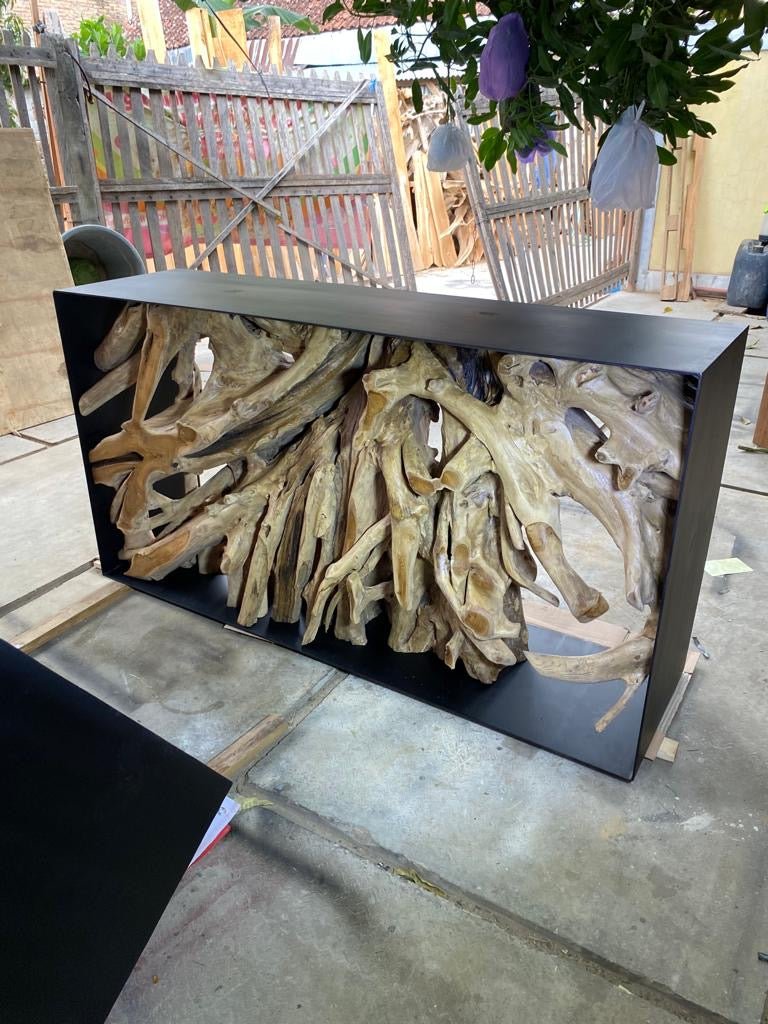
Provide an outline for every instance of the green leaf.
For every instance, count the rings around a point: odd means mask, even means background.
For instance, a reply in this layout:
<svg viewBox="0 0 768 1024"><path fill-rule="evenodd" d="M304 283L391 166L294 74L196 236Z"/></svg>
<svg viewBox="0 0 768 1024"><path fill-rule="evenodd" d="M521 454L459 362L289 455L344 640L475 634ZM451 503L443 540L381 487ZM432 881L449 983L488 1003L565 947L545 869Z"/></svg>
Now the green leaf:
<svg viewBox="0 0 768 1024"><path fill-rule="evenodd" d="M411 89L413 106L416 113L421 113L423 109L423 98L422 89L419 79L414 78Z"/></svg>
<svg viewBox="0 0 768 1024"><path fill-rule="evenodd" d="M768 6L761 0L744 0L744 31L746 36L751 38L749 44L753 52L759 54L762 47L762 38L768 19Z"/></svg>
<svg viewBox="0 0 768 1024"><path fill-rule="evenodd" d="M648 68L647 79L647 85L649 98L653 107L660 111L666 110L668 96L668 89L667 84L659 69L654 66Z"/></svg>
<svg viewBox="0 0 768 1024"><path fill-rule="evenodd" d="M576 117L575 104L570 90L564 85L557 86L557 93L560 104L560 108L571 123L575 123L578 119Z"/></svg>
<svg viewBox="0 0 768 1024"><path fill-rule="evenodd" d="M675 155L669 150L661 146L657 146L657 151L659 163L663 165L670 166L675 165L677 162Z"/></svg>
<svg viewBox="0 0 768 1024"><path fill-rule="evenodd" d="M456 19L459 7L459 0L447 0L441 21L446 25L451 25Z"/></svg>
<svg viewBox="0 0 768 1024"><path fill-rule="evenodd" d="M333 19L333 18L344 10L344 3L340 0L334 0L334 2L329 4L324 10L322 16L322 22L325 23Z"/></svg>
<svg viewBox="0 0 768 1024"><path fill-rule="evenodd" d="M568 155L566 148L563 144L553 139L549 139L548 144L551 149L565 157L569 156Z"/></svg>
<svg viewBox="0 0 768 1024"><path fill-rule="evenodd" d="M365 32L360 28L357 29L357 41L361 60L365 65L370 61L372 50L372 35L371 31Z"/></svg>

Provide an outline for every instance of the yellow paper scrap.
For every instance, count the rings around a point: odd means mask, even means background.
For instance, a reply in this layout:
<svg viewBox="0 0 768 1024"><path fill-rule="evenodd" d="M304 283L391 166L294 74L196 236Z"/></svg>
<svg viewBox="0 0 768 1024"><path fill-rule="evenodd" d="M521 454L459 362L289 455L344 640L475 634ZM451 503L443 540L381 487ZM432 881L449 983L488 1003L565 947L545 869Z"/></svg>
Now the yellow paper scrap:
<svg viewBox="0 0 768 1024"><path fill-rule="evenodd" d="M710 560L705 563L705 572L711 576L716 577L733 574L752 572L752 568L747 565L740 559L736 557L729 558Z"/></svg>

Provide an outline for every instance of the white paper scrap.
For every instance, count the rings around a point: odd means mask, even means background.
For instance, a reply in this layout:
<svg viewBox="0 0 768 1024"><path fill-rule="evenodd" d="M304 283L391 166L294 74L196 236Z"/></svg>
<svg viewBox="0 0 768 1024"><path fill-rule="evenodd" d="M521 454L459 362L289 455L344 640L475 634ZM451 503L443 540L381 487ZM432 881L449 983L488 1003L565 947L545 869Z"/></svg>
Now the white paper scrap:
<svg viewBox="0 0 768 1024"><path fill-rule="evenodd" d="M710 560L705 563L705 572L711 576L716 577L733 574L752 572L752 568L747 565L740 559L736 557L730 558Z"/></svg>
<svg viewBox="0 0 768 1024"><path fill-rule="evenodd" d="M208 828L193 857L189 864L194 863L219 834L231 821L239 809L239 804L234 800L226 796Z"/></svg>

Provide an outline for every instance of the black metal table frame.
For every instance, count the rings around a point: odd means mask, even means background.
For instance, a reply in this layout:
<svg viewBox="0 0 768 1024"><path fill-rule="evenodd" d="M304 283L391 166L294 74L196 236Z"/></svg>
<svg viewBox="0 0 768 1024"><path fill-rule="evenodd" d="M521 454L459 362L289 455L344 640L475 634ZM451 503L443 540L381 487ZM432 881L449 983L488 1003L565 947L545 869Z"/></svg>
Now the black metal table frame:
<svg viewBox="0 0 768 1024"><path fill-rule="evenodd" d="M101 376L91 357L126 301L156 303L357 330L482 350L603 363L678 373L690 378L695 394L668 566L663 583L657 637L649 676L619 717L600 735L593 724L621 693L621 681L578 686L543 677L525 663L508 668L491 687L474 681L460 668L450 670L433 655L397 654L388 648L382 623L369 623L367 647L355 647L326 633L301 648L302 626L259 620L248 632L502 732L626 780L633 779L683 671L717 499L747 331L731 325L551 306L509 303L379 289L263 279L188 271L171 271L57 291L55 301L74 404ZM130 414L130 391L115 398L86 418L76 414L102 569L107 577L224 623L235 623L235 611L226 608L224 578L180 569L158 582L129 579L119 558L122 536L109 520L110 489L93 484L87 453L106 435L116 432ZM599 649L593 644L534 626L530 632L537 650L566 654L587 653ZM158 401L172 400L170 380L158 390Z"/></svg>

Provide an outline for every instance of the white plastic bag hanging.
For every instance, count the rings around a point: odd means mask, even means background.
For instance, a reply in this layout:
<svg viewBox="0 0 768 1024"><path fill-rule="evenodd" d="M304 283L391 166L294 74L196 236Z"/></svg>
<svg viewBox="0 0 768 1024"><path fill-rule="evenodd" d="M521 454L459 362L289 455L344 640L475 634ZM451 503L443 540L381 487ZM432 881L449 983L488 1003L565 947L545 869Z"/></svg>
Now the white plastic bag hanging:
<svg viewBox="0 0 768 1024"><path fill-rule="evenodd" d="M427 168L431 171L453 171L460 170L473 155L472 145L466 133L458 126L452 123L448 123L439 126L433 131L429 143Z"/></svg>
<svg viewBox="0 0 768 1024"><path fill-rule="evenodd" d="M658 162L656 143L653 131L640 120L644 104L637 107L631 106L625 110L609 132L599 152L592 171L589 189L592 201L596 207L606 210L619 209L628 211L653 207L655 203Z"/></svg>

